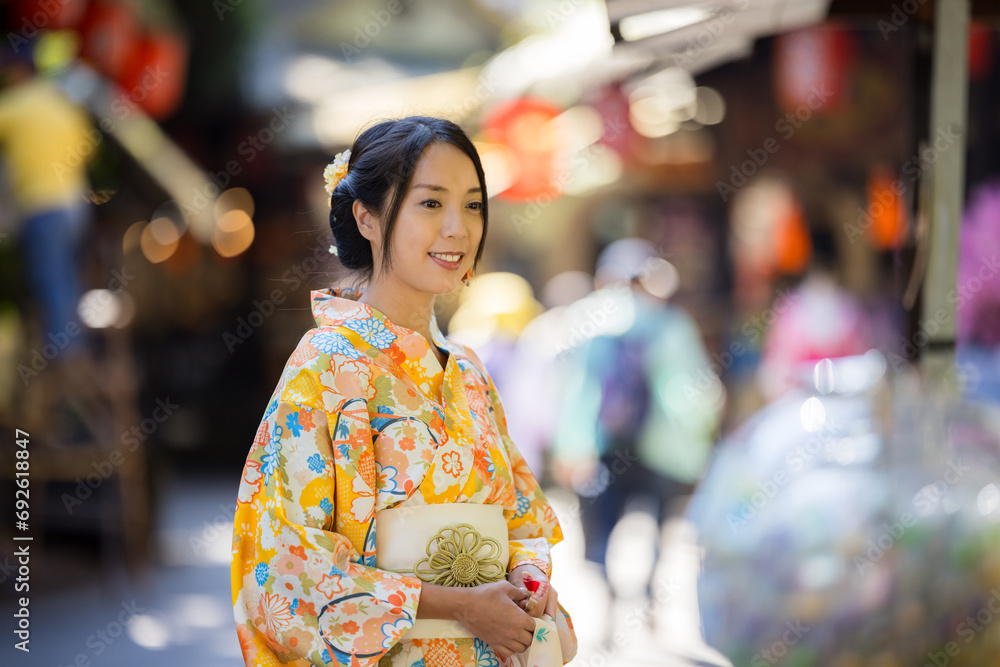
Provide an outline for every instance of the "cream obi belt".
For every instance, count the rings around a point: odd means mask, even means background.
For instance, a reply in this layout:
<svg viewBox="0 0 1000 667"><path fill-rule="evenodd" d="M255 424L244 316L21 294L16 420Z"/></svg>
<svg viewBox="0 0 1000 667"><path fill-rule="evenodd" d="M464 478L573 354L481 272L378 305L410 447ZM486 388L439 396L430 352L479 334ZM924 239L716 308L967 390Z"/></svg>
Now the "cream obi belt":
<svg viewBox="0 0 1000 667"><path fill-rule="evenodd" d="M376 566L381 569L415 575L423 581L449 586L473 586L505 579L509 555L507 526L502 506L466 503L449 503L398 507L378 512L376 519Z"/></svg>
<svg viewBox="0 0 1000 667"><path fill-rule="evenodd" d="M380 569L414 575L426 582L450 586L472 586L506 579L509 558L508 531L502 506L467 503L447 503L398 507L376 512L376 566ZM548 615L536 619L535 639L524 653L512 657L514 664L531 665L562 665L559 641L546 641L557 634L555 623ZM415 619L414 624L403 637L400 644L412 639L457 638L475 637L460 622L435 619ZM395 664L410 664L390 650L389 659ZM539 637L547 639L539 644Z"/></svg>

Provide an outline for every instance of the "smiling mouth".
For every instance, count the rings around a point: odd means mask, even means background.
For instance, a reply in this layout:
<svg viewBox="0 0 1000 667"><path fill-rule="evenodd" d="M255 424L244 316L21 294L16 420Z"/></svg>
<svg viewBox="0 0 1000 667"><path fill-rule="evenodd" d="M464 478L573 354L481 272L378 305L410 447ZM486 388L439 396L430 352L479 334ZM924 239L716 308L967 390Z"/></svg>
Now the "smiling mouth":
<svg viewBox="0 0 1000 667"><path fill-rule="evenodd" d="M431 256L441 260L447 262L451 263L460 262L464 255L463 253L427 253Z"/></svg>

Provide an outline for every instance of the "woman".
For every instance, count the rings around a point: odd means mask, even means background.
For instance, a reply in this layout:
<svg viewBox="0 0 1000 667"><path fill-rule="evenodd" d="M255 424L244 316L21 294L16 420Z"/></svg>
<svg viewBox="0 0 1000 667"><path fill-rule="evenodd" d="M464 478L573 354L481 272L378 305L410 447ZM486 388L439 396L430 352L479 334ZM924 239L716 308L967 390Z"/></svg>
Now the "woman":
<svg viewBox="0 0 1000 667"><path fill-rule="evenodd" d="M311 305L318 326L305 334L290 358L265 413L243 471L235 520L232 571L233 604L246 665L294 664L495 665L516 661L546 664L571 659L576 644L571 625L549 584L549 546L561 540L560 526L534 478L508 435L502 405L491 379L472 350L444 338L434 319L434 296L452 291L468 277L482 255L487 227L486 185L479 157L467 135L452 122L423 116L382 122L368 129L326 169L336 255L364 286L313 291Z"/></svg>

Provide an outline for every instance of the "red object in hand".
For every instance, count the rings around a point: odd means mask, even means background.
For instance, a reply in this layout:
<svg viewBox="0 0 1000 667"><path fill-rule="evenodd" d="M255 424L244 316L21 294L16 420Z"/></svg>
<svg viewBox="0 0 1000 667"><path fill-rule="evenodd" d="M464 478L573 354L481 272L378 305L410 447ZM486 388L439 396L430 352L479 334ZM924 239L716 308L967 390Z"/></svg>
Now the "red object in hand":
<svg viewBox="0 0 1000 667"><path fill-rule="evenodd" d="M538 590L541 582L536 581L530 578L530 575L525 575L523 582L524 581L525 586L529 592L534 593Z"/></svg>

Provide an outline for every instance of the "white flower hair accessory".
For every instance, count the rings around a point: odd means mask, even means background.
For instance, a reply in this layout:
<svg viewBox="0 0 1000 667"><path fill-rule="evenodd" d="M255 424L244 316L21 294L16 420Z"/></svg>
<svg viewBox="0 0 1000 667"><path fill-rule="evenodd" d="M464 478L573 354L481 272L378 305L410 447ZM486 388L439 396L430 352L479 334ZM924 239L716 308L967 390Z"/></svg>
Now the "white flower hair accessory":
<svg viewBox="0 0 1000 667"><path fill-rule="evenodd" d="M337 184L347 175L348 168L348 164L351 154L349 149L337 154L332 162L328 164L324 171L324 177L326 181L326 190L331 196Z"/></svg>

